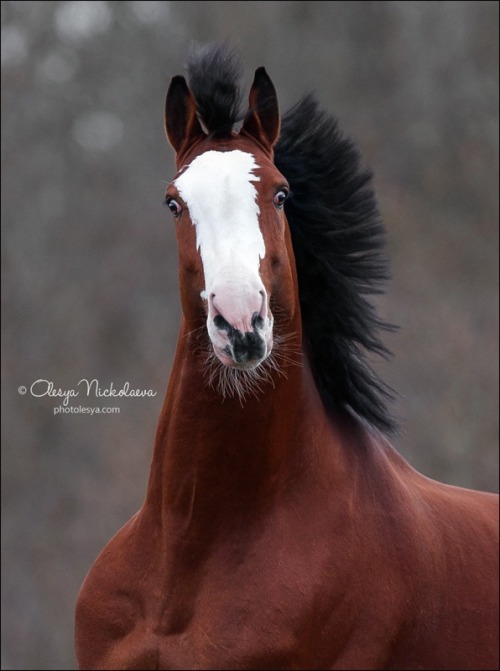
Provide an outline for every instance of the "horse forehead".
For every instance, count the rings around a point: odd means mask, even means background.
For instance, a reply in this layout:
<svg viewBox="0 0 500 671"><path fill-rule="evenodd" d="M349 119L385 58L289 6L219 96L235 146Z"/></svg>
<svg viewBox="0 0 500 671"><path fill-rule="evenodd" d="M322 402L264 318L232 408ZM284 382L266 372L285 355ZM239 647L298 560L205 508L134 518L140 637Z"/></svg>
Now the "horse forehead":
<svg viewBox="0 0 500 671"><path fill-rule="evenodd" d="M231 151L222 151L210 150L196 157L173 182L189 209L191 220L196 229L196 246L200 250L205 271L209 279L216 274L222 257L231 256L245 267L253 266L258 270L259 262L265 255L265 243L259 223L260 209L257 200L257 193L254 183L260 181L260 177L253 173L259 167L253 154L236 149Z"/></svg>
<svg viewBox="0 0 500 671"><path fill-rule="evenodd" d="M256 190L253 183L260 181L260 177L253 172L260 167L252 153L237 149L230 151L209 150L198 156L182 169L181 174L175 179L174 184L187 203L198 196L204 196L209 195L211 201L218 200L224 202L224 195L237 195L239 199L249 196L253 200L256 196Z"/></svg>

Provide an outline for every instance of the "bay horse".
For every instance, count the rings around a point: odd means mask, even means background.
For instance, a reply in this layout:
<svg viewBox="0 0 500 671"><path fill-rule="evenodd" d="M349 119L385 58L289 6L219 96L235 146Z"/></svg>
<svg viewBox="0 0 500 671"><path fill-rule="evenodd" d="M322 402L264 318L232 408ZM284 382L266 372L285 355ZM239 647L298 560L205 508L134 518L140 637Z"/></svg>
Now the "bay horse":
<svg viewBox="0 0 500 671"><path fill-rule="evenodd" d="M498 669L498 496L434 482L413 469L388 442L395 423L388 408L390 391L371 369L365 353L386 353L378 333L383 326L368 298L388 276L383 253L384 230L378 214L370 174L362 168L358 150L309 94L281 118L274 86L264 67L256 70L246 113L242 114L239 59L227 45L210 45L193 54L188 64L189 86L183 75L172 78L166 100L166 134L176 154L177 173L165 192L178 240L180 293L183 313L175 358L156 434L147 493L143 505L102 550L81 586L76 608L76 653L80 669Z"/></svg>

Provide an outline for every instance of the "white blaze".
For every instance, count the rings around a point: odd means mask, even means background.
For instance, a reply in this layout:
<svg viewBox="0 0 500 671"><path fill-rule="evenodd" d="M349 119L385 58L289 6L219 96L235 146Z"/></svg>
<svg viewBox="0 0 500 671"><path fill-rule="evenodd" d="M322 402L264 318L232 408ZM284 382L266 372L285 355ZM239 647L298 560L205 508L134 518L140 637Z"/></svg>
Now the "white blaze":
<svg viewBox="0 0 500 671"><path fill-rule="evenodd" d="M262 286L259 274L260 261L265 255L265 244L259 225L259 209L256 198L257 192L253 183L261 179L252 172L258 167L252 154L236 150L226 152L208 151L194 159L174 183L189 210L192 222L196 229L197 247L200 251L205 275L205 289L207 293L213 291L214 286L227 283L240 291L249 285Z"/></svg>

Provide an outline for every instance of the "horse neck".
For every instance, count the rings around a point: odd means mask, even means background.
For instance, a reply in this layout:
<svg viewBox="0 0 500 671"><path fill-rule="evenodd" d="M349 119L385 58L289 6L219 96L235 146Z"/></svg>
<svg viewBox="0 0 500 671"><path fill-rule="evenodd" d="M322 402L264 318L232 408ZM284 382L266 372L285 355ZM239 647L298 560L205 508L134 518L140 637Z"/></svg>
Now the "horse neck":
<svg viewBox="0 0 500 671"><path fill-rule="evenodd" d="M311 375L307 356L303 356L300 364L291 363L270 382L265 383L258 397L251 396L242 403L238 398L222 399L219 393L208 385L204 371L205 354L201 353L196 336L183 321L168 389L158 424L146 504L149 511L165 520L183 520L182 524L192 525L198 515L201 526L204 520L210 520L209 526L213 527L217 518L229 523L228 518L232 516L234 524L242 523L242 516L253 517L304 471L305 464L315 463L318 471L324 471L312 434L321 436L321 432L330 432L331 428ZM297 323L295 347L300 347L300 327ZM314 450L316 458L312 459L305 452L309 449ZM328 450L326 458L332 459L335 450Z"/></svg>

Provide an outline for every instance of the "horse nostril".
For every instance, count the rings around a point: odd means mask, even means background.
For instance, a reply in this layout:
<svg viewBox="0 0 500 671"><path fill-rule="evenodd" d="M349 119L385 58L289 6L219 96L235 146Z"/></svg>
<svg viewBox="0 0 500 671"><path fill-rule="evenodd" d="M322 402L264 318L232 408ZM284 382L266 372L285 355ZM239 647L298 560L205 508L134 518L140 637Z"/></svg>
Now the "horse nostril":
<svg viewBox="0 0 500 671"><path fill-rule="evenodd" d="M252 327L254 331L258 328L262 328L264 326L264 322L263 318L258 314L260 313L255 312L252 317L251 322Z"/></svg>
<svg viewBox="0 0 500 671"><path fill-rule="evenodd" d="M264 319L268 318L268 309L267 296L265 290L260 290L259 293L262 297L262 302L260 312L257 316L259 317L260 321L256 321L254 324L255 315L253 315L252 320L252 324L253 328L257 327L262 328L264 324Z"/></svg>
<svg viewBox="0 0 500 671"><path fill-rule="evenodd" d="M225 330L230 337L233 333L235 329L219 314L214 317L213 322L218 330Z"/></svg>

